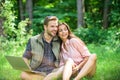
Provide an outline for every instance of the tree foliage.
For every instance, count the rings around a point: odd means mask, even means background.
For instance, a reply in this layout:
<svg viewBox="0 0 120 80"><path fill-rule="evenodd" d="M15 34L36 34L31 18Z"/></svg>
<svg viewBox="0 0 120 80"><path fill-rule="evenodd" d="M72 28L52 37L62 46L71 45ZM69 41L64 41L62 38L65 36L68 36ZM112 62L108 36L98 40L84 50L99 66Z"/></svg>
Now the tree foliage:
<svg viewBox="0 0 120 80"><path fill-rule="evenodd" d="M61 22L67 22L70 26L73 31L75 31L76 28L77 30L77 4L76 0L68 0L70 1L62 0L45 0L47 1L42 0L38 1L39 0L32 0L33 5L32 12L33 10L33 15L32 24L30 28L32 31L33 29L33 35L39 34L42 30L43 32L43 21L46 16L50 15L54 15L58 17ZM106 32L102 32L103 28L103 21L104 5L104 1L100 0L96 1L97 0L86 0L84 1L85 7L84 17L85 23L85 27L87 28L80 29L84 31L85 31L84 34L83 33L79 34L85 38L85 33L87 34L95 35L93 36L89 36L89 39L85 39L89 41L86 42L90 42L92 41L92 37L96 36L96 38L96 43L99 38L97 38L102 36L102 34L106 34L107 37L107 33ZM17 38L17 36L21 34L22 32L19 34L18 35L17 30L19 30L21 31L23 27L19 28L18 25L21 20L20 19L19 14L20 14L18 10L18 1L14 0L12 1L4 0L6 1L2 3L2 8L0 16L1 17L4 19L4 32L7 36L9 38ZM119 16L120 8L120 1L118 0L110 0L108 4L109 4L109 11L107 15L108 15L108 28L112 28L113 27L119 28L120 24L120 14ZM26 26L24 25L26 30L28 30L29 29L27 29L31 22L28 19L26 23L27 24ZM26 2L26 0L22 0L23 2L23 8L25 8ZM22 14L27 18L30 18L25 14L27 13ZM100 39L102 40L101 41L105 38L104 37ZM85 29L86 30L88 31L86 32ZM108 30L110 29L106 29ZM90 30L87 30L88 29ZM28 32L30 31L27 31ZM87 38L87 35L86 36ZM90 40L91 38L91 41Z"/></svg>
<svg viewBox="0 0 120 80"><path fill-rule="evenodd" d="M39 3L35 5L33 9L33 25L32 27L34 31L32 32L36 32L33 34L37 34L40 33L43 29L43 21L46 16L53 15L57 16L61 21L66 21L64 22L70 23L70 24L73 29L77 28L77 21L76 17L77 19L76 14L77 16L76 11L76 5L75 5L76 3L72 1L63 1L56 0L54 1L49 1L42 4L42 1L38 1L35 3ZM72 20L72 24L71 22Z"/></svg>
<svg viewBox="0 0 120 80"><path fill-rule="evenodd" d="M2 27L3 27L4 31L4 33L7 39L18 39L16 40L22 39L23 36L26 36L24 35L28 33L26 31L25 28L29 22L29 19L27 19L18 23L19 24L16 24L16 20L17 16L15 15L15 11L12 10L13 6L14 7L12 2L8 1L5 1L4 5L3 3L2 6L2 11L0 15L0 17L4 19L4 23Z"/></svg>
<svg viewBox="0 0 120 80"><path fill-rule="evenodd" d="M5 1L4 5L2 2L1 12L0 17L4 19L3 27L4 31L4 35L5 33L7 37L9 37L14 36L16 32L15 31L15 24L16 26L15 21L16 16L14 15L14 11L13 11L10 9L14 6L13 5L10 1Z"/></svg>

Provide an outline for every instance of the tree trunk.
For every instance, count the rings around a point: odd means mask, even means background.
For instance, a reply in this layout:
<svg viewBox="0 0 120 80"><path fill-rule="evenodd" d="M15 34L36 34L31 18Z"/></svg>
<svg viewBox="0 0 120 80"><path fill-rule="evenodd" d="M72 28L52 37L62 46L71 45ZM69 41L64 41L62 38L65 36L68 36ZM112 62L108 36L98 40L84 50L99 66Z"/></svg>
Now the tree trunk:
<svg viewBox="0 0 120 80"><path fill-rule="evenodd" d="M18 0L19 10L20 20L24 20L24 16L23 13L24 15L23 4L22 0Z"/></svg>
<svg viewBox="0 0 120 80"><path fill-rule="evenodd" d="M84 9L83 8L84 4L84 0L77 0L77 11L78 15L77 13L78 20L77 24L78 28L82 26L83 27L84 26L83 15Z"/></svg>
<svg viewBox="0 0 120 80"><path fill-rule="evenodd" d="M1 17L0 22L0 36L1 36L5 35L3 33L3 19Z"/></svg>
<svg viewBox="0 0 120 80"><path fill-rule="evenodd" d="M26 17L28 16L29 20L30 20L27 27L26 26L26 31L30 32L29 31L31 27L33 14L32 15L32 11L33 5L32 0L26 0L26 12L27 16Z"/></svg>
<svg viewBox="0 0 120 80"><path fill-rule="evenodd" d="M110 0L105 0L104 3L104 8L103 21L103 27L105 30L108 26L108 11L109 5L108 7L109 1Z"/></svg>
<svg viewBox="0 0 120 80"><path fill-rule="evenodd" d="M26 0L26 13L27 13L30 20L32 23L32 9L33 5L32 0Z"/></svg>

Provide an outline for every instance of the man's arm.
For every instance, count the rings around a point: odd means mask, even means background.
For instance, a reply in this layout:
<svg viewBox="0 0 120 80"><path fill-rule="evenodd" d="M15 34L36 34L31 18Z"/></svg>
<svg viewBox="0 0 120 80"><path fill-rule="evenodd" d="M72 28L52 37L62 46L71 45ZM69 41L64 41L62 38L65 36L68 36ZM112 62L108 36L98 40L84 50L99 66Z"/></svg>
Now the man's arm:
<svg viewBox="0 0 120 80"><path fill-rule="evenodd" d="M23 57L23 59L29 68L31 69L31 67L29 65L30 62L29 61L27 58Z"/></svg>
<svg viewBox="0 0 120 80"><path fill-rule="evenodd" d="M30 38L27 44L26 49L23 55L23 59L28 66L31 67L29 66L30 62L31 57L32 59L31 49ZM31 69L31 68L30 67L30 69Z"/></svg>

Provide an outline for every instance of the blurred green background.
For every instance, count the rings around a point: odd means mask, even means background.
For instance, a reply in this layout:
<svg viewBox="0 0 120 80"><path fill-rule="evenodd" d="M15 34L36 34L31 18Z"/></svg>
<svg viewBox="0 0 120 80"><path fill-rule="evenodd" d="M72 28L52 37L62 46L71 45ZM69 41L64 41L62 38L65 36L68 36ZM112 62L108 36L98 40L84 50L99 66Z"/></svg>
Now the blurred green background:
<svg viewBox="0 0 120 80"><path fill-rule="evenodd" d="M21 71L15 70L13 69L7 61L4 56L9 55L22 56L26 46L26 44L29 38L34 35L38 34L43 31L43 21L45 17L45 16L54 15L58 17L61 22L65 22L69 24L74 34L76 35L84 41L88 47L91 53L96 53L98 58L97 61L97 70L95 76L91 78L83 78L83 80L120 80L120 58L119 60L120 54L120 4L120 0L90 0L38 0L0 0L0 80L20 80L20 75ZM78 10L81 9L80 6L82 6L82 15L81 14L80 15ZM81 4L78 4L78 1L81 1ZM78 25L78 23L81 23L81 26ZM79 16L80 18L82 21L79 20Z"/></svg>

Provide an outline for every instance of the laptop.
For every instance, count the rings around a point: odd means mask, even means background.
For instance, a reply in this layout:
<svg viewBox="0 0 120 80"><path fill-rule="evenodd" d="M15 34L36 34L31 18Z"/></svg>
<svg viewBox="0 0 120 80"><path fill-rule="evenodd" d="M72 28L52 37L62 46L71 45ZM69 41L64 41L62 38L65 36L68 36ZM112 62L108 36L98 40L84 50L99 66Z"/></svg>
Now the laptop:
<svg viewBox="0 0 120 80"><path fill-rule="evenodd" d="M5 56L7 60L14 69L28 72L34 73L38 73L45 76L45 73L44 72L34 71L29 67L31 66L28 66L22 57L12 56Z"/></svg>

